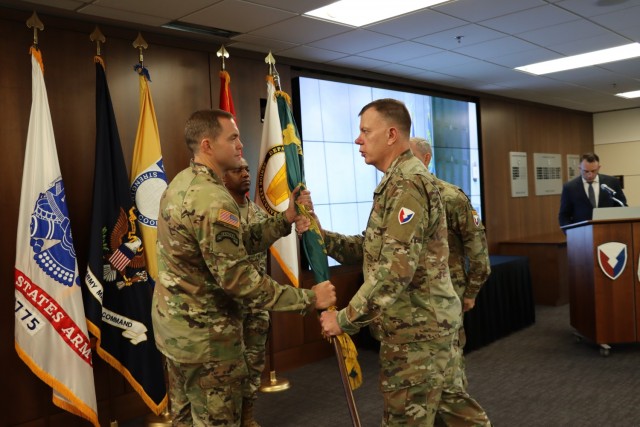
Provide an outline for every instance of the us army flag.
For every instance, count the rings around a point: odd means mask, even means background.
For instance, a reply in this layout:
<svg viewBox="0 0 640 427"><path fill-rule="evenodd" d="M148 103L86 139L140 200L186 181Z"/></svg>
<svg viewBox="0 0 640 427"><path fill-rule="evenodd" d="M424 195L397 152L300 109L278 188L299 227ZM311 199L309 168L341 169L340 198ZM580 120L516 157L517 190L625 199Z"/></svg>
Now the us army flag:
<svg viewBox="0 0 640 427"><path fill-rule="evenodd" d="M43 72L41 52L32 48L32 103L26 145L17 233L15 271L15 347L19 356L39 378L53 388L53 404L90 421L94 426L99 427L93 373L92 354L83 305L80 281L66 202L65 190L60 171Z"/></svg>
<svg viewBox="0 0 640 427"><path fill-rule="evenodd" d="M272 76L267 76L267 101L261 143L257 184L255 196L256 202L272 215L287 209L288 205L289 190L287 182L287 174L283 138L275 95L275 88ZM277 261L293 285L297 287L299 274L297 241L295 232L276 241L270 248L271 253Z"/></svg>
<svg viewBox="0 0 640 427"><path fill-rule="evenodd" d="M164 169L157 121L147 77L148 73L143 72L144 68L137 64L140 95L140 114L133 155L130 179L130 189L137 211L137 217L143 244L147 269L150 276L152 288L157 278L156 242L157 238L157 223L160 199L167 186L167 179Z"/></svg>
<svg viewBox="0 0 640 427"><path fill-rule="evenodd" d="M94 187L87 273L85 277L84 297L89 329L97 339L96 350L103 359L122 374L154 413L160 414L167 402L163 369L161 356L155 345L151 322L151 300L152 290L145 267L144 247L140 235L136 213L129 191L129 182L102 60L96 56L96 146Z"/></svg>

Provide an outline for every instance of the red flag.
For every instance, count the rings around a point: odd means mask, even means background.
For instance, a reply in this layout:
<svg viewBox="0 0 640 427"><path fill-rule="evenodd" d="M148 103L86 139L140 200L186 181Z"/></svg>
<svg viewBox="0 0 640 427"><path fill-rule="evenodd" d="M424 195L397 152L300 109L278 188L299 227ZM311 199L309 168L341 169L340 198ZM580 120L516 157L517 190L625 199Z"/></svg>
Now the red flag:
<svg viewBox="0 0 640 427"><path fill-rule="evenodd" d="M231 79L229 74L227 71L223 70L219 73L221 85L220 94L220 101L219 108L232 114L236 116L230 88L230 83Z"/></svg>

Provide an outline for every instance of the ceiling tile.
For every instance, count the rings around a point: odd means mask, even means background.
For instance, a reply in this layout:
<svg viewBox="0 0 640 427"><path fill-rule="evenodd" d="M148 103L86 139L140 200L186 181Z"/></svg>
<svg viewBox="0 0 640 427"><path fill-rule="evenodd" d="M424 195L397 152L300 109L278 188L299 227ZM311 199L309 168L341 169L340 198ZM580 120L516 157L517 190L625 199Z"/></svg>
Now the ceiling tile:
<svg viewBox="0 0 640 427"><path fill-rule="evenodd" d="M286 57L318 62L326 62L345 57L345 54L327 50L325 49L321 49L308 46L298 46L288 49L278 50L278 54Z"/></svg>
<svg viewBox="0 0 640 427"><path fill-rule="evenodd" d="M461 26L467 22L429 9L412 13L390 20L366 26L365 28L372 31L397 37L408 40L418 37Z"/></svg>
<svg viewBox="0 0 640 427"><path fill-rule="evenodd" d="M357 29L349 32L330 37L325 39L310 43L310 46L332 50L347 53L354 54L389 45L402 41L401 39L361 29Z"/></svg>
<svg viewBox="0 0 640 427"><path fill-rule="evenodd" d="M523 40L512 37L504 37L502 38L488 41L468 46L464 46L454 49L454 51L468 56L480 59L489 59L499 57L508 54L537 49L539 47Z"/></svg>
<svg viewBox="0 0 640 427"><path fill-rule="evenodd" d="M517 12L491 19L482 21L481 25L510 34L517 34L550 26L569 22L579 19L575 15L555 6L550 5L546 5Z"/></svg>
<svg viewBox="0 0 640 427"><path fill-rule="evenodd" d="M222 0L191 0L169 1L163 1L160 8L158 0L95 0L92 4L98 6L144 14L149 14L149 11L153 11L152 15L168 18L175 20L187 15L195 12Z"/></svg>
<svg viewBox="0 0 640 427"><path fill-rule="evenodd" d="M263 37L259 37L247 34L243 34L236 36L232 37L232 46L240 48L240 45L244 43L256 46L261 46L263 51L267 52L269 51L276 52L280 50L290 49L296 46L296 44L282 41L278 40L268 39Z"/></svg>
<svg viewBox="0 0 640 427"><path fill-rule="evenodd" d="M627 9L631 7L640 5L640 0L601 0L597 1L573 0L564 0L557 2L557 5L575 13L583 17L592 17L622 10Z"/></svg>
<svg viewBox="0 0 640 427"><path fill-rule="evenodd" d="M155 16L139 13L103 7L95 5L88 5L79 9L78 12L87 15L97 16L110 19L151 26L161 26L171 21L170 18Z"/></svg>
<svg viewBox="0 0 640 427"><path fill-rule="evenodd" d="M481 1L475 0L459 0L432 7L437 11L471 22L478 22L506 15L515 12L532 8L546 4L543 0L485 0Z"/></svg>
<svg viewBox="0 0 640 427"><path fill-rule="evenodd" d="M251 35L289 41L298 44L304 44L353 30L353 28L303 16L297 16L259 29L254 31L250 32Z"/></svg>
<svg viewBox="0 0 640 427"><path fill-rule="evenodd" d="M394 63L390 63L383 66L369 69L370 71L377 72L389 75L394 75L408 78L415 75L423 73L425 71L420 69L399 64Z"/></svg>
<svg viewBox="0 0 640 427"><path fill-rule="evenodd" d="M477 61L473 58L453 52L444 51L435 54L409 60L402 62L406 65L424 69L436 71L455 66L474 62Z"/></svg>
<svg viewBox="0 0 640 427"><path fill-rule="evenodd" d="M366 58L358 56L347 56L336 60L329 61L330 64L337 65L360 70L363 70L375 68L388 64L387 62L376 60L370 58Z"/></svg>
<svg viewBox="0 0 640 427"><path fill-rule="evenodd" d="M464 46L468 46L490 40L501 38L505 36L504 34L482 26L474 24L465 25L415 39L414 41L449 50L458 48ZM461 37L459 40L457 37Z"/></svg>
<svg viewBox="0 0 640 427"><path fill-rule="evenodd" d="M297 13L305 13L335 2L337 0L306 0L302 1L280 0L247 0L246 2L275 8Z"/></svg>
<svg viewBox="0 0 640 427"><path fill-rule="evenodd" d="M568 42L550 43L548 46L549 49L565 55L574 55L588 52L622 45L630 43L630 41L621 36L618 35L611 32L607 32L597 36L575 40Z"/></svg>
<svg viewBox="0 0 640 427"><path fill-rule="evenodd" d="M66 10L76 10L80 7L86 5L84 4L89 3L93 0L88 0L84 1L80 0L30 0L24 3L30 3L43 5Z"/></svg>
<svg viewBox="0 0 640 427"><path fill-rule="evenodd" d="M284 11L277 9L254 4L236 0L223 0L223 1L194 13L181 18L181 21L205 26L223 29L242 33L253 31L296 16L294 13Z"/></svg>
<svg viewBox="0 0 640 427"><path fill-rule="evenodd" d="M585 20L577 20L558 25L554 25L531 31L519 33L518 37L535 44L543 46L554 45L561 43L584 39L604 35L611 32L601 26Z"/></svg>
<svg viewBox="0 0 640 427"><path fill-rule="evenodd" d="M422 44L408 41L407 41L363 52L358 55L390 62L398 62L435 53L442 51L440 49Z"/></svg>

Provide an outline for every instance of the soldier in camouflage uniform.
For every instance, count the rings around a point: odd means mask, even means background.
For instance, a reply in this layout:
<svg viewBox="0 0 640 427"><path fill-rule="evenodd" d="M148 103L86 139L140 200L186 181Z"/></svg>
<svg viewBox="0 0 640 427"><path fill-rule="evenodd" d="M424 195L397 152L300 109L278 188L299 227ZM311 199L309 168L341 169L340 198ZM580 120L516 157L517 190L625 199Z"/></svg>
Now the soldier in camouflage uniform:
<svg viewBox="0 0 640 427"><path fill-rule="evenodd" d="M356 333L362 326L369 325L374 337L380 341L380 385L383 393L384 411L382 426L430 426L434 424L438 406L451 402L465 402L458 406L465 425L483 425L475 417L483 410L466 392L454 375L454 368L460 356L454 345L460 320L461 303L452 286L447 263L448 253L446 221L443 206L434 179L409 149L410 115L403 103L392 99L381 99L366 105L360 112L360 134L356 141L367 164L371 164L385 174L374 192L372 209L364 235L346 236L326 231L327 253L343 263L363 263L364 282L346 308L339 311L326 311L320 316L324 334Z"/></svg>
<svg viewBox="0 0 640 427"><path fill-rule="evenodd" d="M239 426L242 402L242 382L249 374L244 358L243 323L245 308L305 312L311 308L325 308L335 303L335 290L330 282L323 282L308 290L282 285L259 273L247 258L247 254L265 251L276 239L291 232L291 224L295 216L294 198L297 190L290 196L290 208L261 223L241 228L239 207L224 186L221 177L228 170L240 167L242 145L233 116L221 110L202 110L192 114L185 127L186 144L193 154L190 166L176 175L162 195L158 223L158 261L159 273L153 296L152 317L156 343L160 351L166 355L171 413L174 426Z"/></svg>
<svg viewBox="0 0 640 427"><path fill-rule="evenodd" d="M466 341L463 324L463 313L472 309L475 305L475 299L480 290L490 273L490 262L484 226L466 194L459 187L434 177L441 196L446 213L448 233L449 254L448 263L451 277L454 288L463 305L463 311L461 315L458 339L455 343L458 347L461 355ZM410 138L411 151L428 169L432 156L432 149L428 141L422 138ZM457 411L441 406L438 411L437 424L450 425L455 425L455 419L450 419L450 414ZM457 374L466 388L467 383L464 364L464 358L460 356L460 365L456 368Z"/></svg>
<svg viewBox="0 0 640 427"><path fill-rule="evenodd" d="M243 384L243 397L241 421L241 427L259 427L253 416L253 410L254 402L261 384L261 376L265 366L265 348L270 321L269 312L265 310L255 310L247 309L244 315L243 328L243 336L245 348L245 360L250 374ZM238 205L240 212L241 225L243 229L252 224L265 221L269 216L263 209L246 196L251 187L251 179L247 162L243 157L240 167L227 171L223 177L223 181L227 189ZM249 255L249 259L261 275L267 274L267 256L266 252Z"/></svg>

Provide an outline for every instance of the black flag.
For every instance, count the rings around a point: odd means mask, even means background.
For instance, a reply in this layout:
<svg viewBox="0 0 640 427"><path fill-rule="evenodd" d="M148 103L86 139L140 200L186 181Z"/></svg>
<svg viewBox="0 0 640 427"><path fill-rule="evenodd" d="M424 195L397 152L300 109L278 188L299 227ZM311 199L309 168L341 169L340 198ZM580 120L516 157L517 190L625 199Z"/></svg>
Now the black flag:
<svg viewBox="0 0 640 427"><path fill-rule="evenodd" d="M137 222L135 207L129 191L129 181L102 60L96 56L96 149L92 212L88 264L83 291L86 315L90 332L97 337L97 353L124 376L154 413L160 414L166 406L167 401L162 358L156 347L151 322L151 305L152 289L146 269L144 251Z"/></svg>

